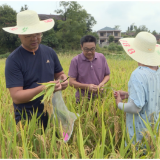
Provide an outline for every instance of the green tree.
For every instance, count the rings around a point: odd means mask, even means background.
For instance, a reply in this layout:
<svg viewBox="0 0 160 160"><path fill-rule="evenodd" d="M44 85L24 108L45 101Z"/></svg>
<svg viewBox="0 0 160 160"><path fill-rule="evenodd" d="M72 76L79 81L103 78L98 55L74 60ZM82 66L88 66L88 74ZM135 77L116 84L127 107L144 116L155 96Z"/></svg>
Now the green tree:
<svg viewBox="0 0 160 160"><path fill-rule="evenodd" d="M115 25L115 27L114 28L118 30L120 29L120 26L119 25Z"/></svg>
<svg viewBox="0 0 160 160"><path fill-rule="evenodd" d="M61 1L60 3L60 7L63 7L63 9L59 9L55 11L56 13L61 15L62 16L62 20L58 20L57 26L57 30L56 35L58 39L60 48L73 49L79 49L80 44L80 40L83 35L86 34L90 33L92 31L91 29L92 27L96 22L93 17L89 14L87 12L81 5L76 2L78 1Z"/></svg>
<svg viewBox="0 0 160 160"><path fill-rule="evenodd" d="M134 26L134 31L138 30L137 29L137 26Z"/></svg>
<svg viewBox="0 0 160 160"><path fill-rule="evenodd" d="M26 5L24 5L24 8L22 5L20 12L23 11L28 10L28 6Z"/></svg>
<svg viewBox="0 0 160 160"><path fill-rule="evenodd" d="M110 35L109 38L108 42L109 40L109 44L110 43L114 41L114 36Z"/></svg>
<svg viewBox="0 0 160 160"><path fill-rule="evenodd" d="M135 33L135 37L139 32L146 31L148 32L148 28L144 25L139 26L137 29L136 27Z"/></svg>
<svg viewBox="0 0 160 160"><path fill-rule="evenodd" d="M133 25L130 25L130 31L134 30L133 29Z"/></svg>
<svg viewBox="0 0 160 160"><path fill-rule="evenodd" d="M94 18L94 17L89 14L88 14L86 18L86 24L87 30L86 28L86 33L91 32L92 32L92 28L96 23L95 19Z"/></svg>
<svg viewBox="0 0 160 160"><path fill-rule="evenodd" d="M48 31L43 33L42 42L42 44L44 44L52 48L56 48L58 45L58 40L56 36L56 34L54 30L55 29L52 29Z"/></svg>
<svg viewBox="0 0 160 160"><path fill-rule="evenodd" d="M1 46L0 50L0 54L6 53L8 51L12 51L16 48L18 44L16 43L18 38L18 36L14 34L9 34L11 33L5 32L2 28L0 31L0 46ZM5 4L5 5L0 6L0 28L8 27L12 26L16 26L16 16L17 14L15 10L14 10L9 6Z"/></svg>
<svg viewBox="0 0 160 160"><path fill-rule="evenodd" d="M153 35L157 35L158 33L154 30L152 33Z"/></svg>

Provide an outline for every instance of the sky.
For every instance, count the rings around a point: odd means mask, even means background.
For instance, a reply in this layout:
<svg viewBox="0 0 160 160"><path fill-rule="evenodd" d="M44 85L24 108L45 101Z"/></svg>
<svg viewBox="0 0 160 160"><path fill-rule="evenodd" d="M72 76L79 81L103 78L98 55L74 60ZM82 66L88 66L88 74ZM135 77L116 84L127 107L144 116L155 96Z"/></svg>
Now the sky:
<svg viewBox="0 0 160 160"><path fill-rule="evenodd" d="M92 27L92 31L97 31L107 26L108 27L114 28L116 26L114 25L119 25L122 32L126 31L130 25L134 23L137 27L144 25L151 31L156 30L156 32L160 33L160 0L156 1L115 1L111 0L113 1L77 1L86 11L94 17L97 23ZM8 0L2 1L0 0L0 5L5 4L6 4L12 7L15 11L20 12L21 7L25 5L25 3L28 7L28 9L36 11L39 14L56 14L54 11L57 9L62 9L59 5L59 1L46 1L48 0L42 1L33 1L35 0L29 1L22 0L20 1L6 1Z"/></svg>

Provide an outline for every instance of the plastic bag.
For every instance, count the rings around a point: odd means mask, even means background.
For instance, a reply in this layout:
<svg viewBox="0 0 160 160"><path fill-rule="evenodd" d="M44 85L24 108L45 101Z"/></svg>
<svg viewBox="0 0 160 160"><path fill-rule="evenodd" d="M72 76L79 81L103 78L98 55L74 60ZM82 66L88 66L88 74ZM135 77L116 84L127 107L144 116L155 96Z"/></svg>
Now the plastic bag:
<svg viewBox="0 0 160 160"><path fill-rule="evenodd" d="M76 115L72 112L69 111L66 106L63 100L61 91L57 91L56 93L55 91L53 98L52 97L53 110L53 114L55 119L57 117L59 125L60 125L61 122L63 132L64 142L67 142L70 138L72 134L74 125L74 121L77 119Z"/></svg>

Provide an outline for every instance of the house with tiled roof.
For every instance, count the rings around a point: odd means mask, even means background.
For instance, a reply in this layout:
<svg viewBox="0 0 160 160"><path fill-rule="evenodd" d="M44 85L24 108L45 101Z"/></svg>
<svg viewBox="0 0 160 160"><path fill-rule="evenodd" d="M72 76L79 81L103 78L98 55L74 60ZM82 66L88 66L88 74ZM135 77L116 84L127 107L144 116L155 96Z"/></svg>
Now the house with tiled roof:
<svg viewBox="0 0 160 160"><path fill-rule="evenodd" d="M99 42L98 42L103 48L103 45L107 45L108 44L108 40L110 35L114 36L115 42L119 42L118 41L121 37L121 30L113 28L107 27L106 25L106 27L101 29L97 31L97 33L99 37Z"/></svg>
<svg viewBox="0 0 160 160"><path fill-rule="evenodd" d="M156 34L158 35L153 35L156 37L157 43L160 43L160 35Z"/></svg>

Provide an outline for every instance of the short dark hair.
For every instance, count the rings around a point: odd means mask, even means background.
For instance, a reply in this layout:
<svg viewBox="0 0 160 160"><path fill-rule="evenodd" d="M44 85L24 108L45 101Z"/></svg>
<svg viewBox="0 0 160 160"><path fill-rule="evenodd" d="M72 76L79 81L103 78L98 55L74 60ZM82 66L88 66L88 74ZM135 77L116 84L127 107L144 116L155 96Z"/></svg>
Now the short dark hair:
<svg viewBox="0 0 160 160"><path fill-rule="evenodd" d="M87 36L83 36L80 41L80 42L83 47L83 43L88 42L94 42L96 46L96 41L97 41L95 37L91 35L85 35Z"/></svg>

